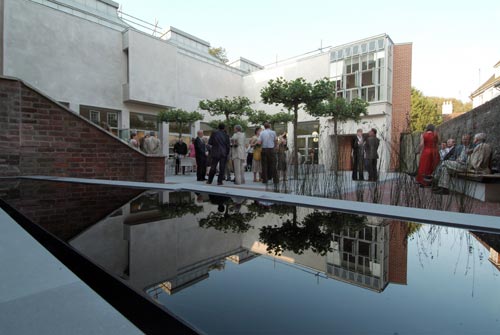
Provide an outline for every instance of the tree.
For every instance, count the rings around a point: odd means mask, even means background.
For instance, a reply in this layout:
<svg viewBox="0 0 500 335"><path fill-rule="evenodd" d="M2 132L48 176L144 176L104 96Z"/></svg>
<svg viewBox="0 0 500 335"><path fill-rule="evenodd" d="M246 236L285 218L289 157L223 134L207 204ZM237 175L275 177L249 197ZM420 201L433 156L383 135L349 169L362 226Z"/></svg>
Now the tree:
<svg viewBox="0 0 500 335"><path fill-rule="evenodd" d="M224 115L225 119L224 121L228 127L229 132L237 124L243 125L241 126L246 128L246 122L242 118L243 116L248 115L252 111L250 107L251 101L245 97L238 96L231 99L226 96L226 97L213 100L203 100L199 102L199 108L208 112L212 116ZM213 128L217 128L217 124L222 121L215 120L210 123Z"/></svg>
<svg viewBox="0 0 500 335"><path fill-rule="evenodd" d="M248 122L245 120L240 118L230 117L229 119L224 122L227 129L230 134L236 125L240 125L241 126L243 131L245 131L248 127ZM213 129L217 129L219 124L223 121L219 120L213 120L208 123L208 125Z"/></svg>
<svg viewBox="0 0 500 335"><path fill-rule="evenodd" d="M226 63L228 62L228 59L225 48L219 47L215 48L209 48L209 54L219 59L221 62Z"/></svg>
<svg viewBox="0 0 500 335"><path fill-rule="evenodd" d="M297 165L298 159L297 124L298 124L298 112L301 107L305 107L310 102L311 98L312 84L305 81L305 78L298 78L294 80L288 81L281 77L274 80L270 80L266 86L261 91L261 97L263 102L267 104L282 105L290 112L293 112L293 144L292 161L294 165ZM294 178L298 179L298 170L297 167L294 171Z"/></svg>
<svg viewBox="0 0 500 335"><path fill-rule="evenodd" d="M412 87L411 94L411 102L410 123L410 127L412 132L419 132L423 131L428 124L439 125L442 121L442 117L437 105L433 100L425 96L424 96L422 92Z"/></svg>
<svg viewBox="0 0 500 335"><path fill-rule="evenodd" d="M160 112L158 116L158 121L160 122L175 123L179 130L179 137L181 137L184 129L184 126L187 125L189 130L194 122L203 120L203 115L200 113L195 111L191 112L188 112L182 109L172 109L166 110Z"/></svg>
<svg viewBox="0 0 500 335"><path fill-rule="evenodd" d="M274 129L276 123L287 123L293 121L293 116L289 113L284 112L280 112L275 114L268 114L261 110L257 110L259 111L254 111L250 113L248 118L249 122L255 125L261 125L265 123L265 122L269 122L272 128Z"/></svg>

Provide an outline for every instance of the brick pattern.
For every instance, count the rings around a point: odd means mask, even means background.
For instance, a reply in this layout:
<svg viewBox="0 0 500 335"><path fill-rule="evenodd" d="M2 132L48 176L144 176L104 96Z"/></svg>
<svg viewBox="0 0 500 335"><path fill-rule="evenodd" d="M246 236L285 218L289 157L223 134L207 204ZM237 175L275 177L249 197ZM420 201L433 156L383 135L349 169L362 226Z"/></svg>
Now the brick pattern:
<svg viewBox="0 0 500 335"><path fill-rule="evenodd" d="M120 188L98 185L46 182L22 180L11 188L0 190L0 195L3 199L33 222L38 224L58 237L66 241L76 236L125 204L140 194L144 190Z"/></svg>
<svg viewBox="0 0 500 335"><path fill-rule="evenodd" d="M392 108L391 145L390 143L391 153L391 158L390 169L394 171L399 167L399 153L401 133L407 131L409 123L409 118L411 107L411 82L412 60L412 44L400 44L393 47L393 85Z"/></svg>
<svg viewBox="0 0 500 335"><path fill-rule="evenodd" d="M500 96L499 96L475 108L470 111L445 122L438 127L438 131L442 139L455 138L459 144L460 142L461 136L468 133L472 135L476 133L483 132L487 134L487 142L493 147L493 156L492 167L500 168Z"/></svg>
<svg viewBox="0 0 500 335"><path fill-rule="evenodd" d="M133 149L106 131L66 109L19 81L0 77L0 150L0 176L31 175L41 175L136 181L164 182L165 158L147 156Z"/></svg>
<svg viewBox="0 0 500 335"><path fill-rule="evenodd" d="M406 285L407 283L407 259L408 245L407 241L408 233L408 223L400 221L392 221L390 224L389 258L389 282Z"/></svg>

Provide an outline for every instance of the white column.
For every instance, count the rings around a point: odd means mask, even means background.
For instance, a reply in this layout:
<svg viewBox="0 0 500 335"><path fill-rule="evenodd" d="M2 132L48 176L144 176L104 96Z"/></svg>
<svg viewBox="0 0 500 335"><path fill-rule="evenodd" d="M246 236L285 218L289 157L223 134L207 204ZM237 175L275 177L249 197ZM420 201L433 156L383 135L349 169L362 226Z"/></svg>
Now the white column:
<svg viewBox="0 0 500 335"><path fill-rule="evenodd" d="M159 138L161 142L162 146L162 155L168 156L169 154L169 123L162 122L161 124L160 122L159 133Z"/></svg>

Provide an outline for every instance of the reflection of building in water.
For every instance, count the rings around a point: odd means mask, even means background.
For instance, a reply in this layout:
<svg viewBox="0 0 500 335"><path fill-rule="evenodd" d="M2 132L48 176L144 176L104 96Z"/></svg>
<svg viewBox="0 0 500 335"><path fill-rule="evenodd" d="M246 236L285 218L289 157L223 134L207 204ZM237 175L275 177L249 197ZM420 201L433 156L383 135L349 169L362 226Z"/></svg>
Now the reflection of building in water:
<svg viewBox="0 0 500 335"><path fill-rule="evenodd" d="M489 252L488 260L500 271L500 235L496 234L478 232L474 231L470 231L471 235L475 237Z"/></svg>
<svg viewBox="0 0 500 335"><path fill-rule="evenodd" d="M331 244L326 238L326 244L331 246L330 250L322 255L307 249L300 255L285 250L280 256L269 255L266 244L260 242L261 228L267 226L281 226L285 220L294 219L299 222L315 210L298 207L295 215L290 214L265 212L252 216L251 226L240 225L241 233L226 231L225 220L220 221L223 225L208 225L209 229L200 227L201 221L214 213L222 215L217 208L224 203L224 215L241 215L248 211L247 205L234 210L239 204L226 197L205 197L186 192L169 192L147 191L71 240L70 244L98 264L127 281L134 288L148 291L153 297L163 292L174 294L209 277L210 271L223 269L227 260L237 264L242 264L262 254L277 258L284 262L295 263L325 274L332 278L380 292L386 287L389 282L406 284L406 245L407 227L405 223L368 219L366 226L359 225L357 229L346 227L331 235Z"/></svg>
<svg viewBox="0 0 500 335"><path fill-rule="evenodd" d="M199 227L198 221L212 211L217 211L217 207L188 192L167 192L147 191L71 240L70 244L102 267L124 279L135 288L143 290L161 283L161 288L171 294L207 278L210 271L223 268L226 257L230 257L231 261L242 263L246 259L255 256L241 247L242 236L231 232L226 233L212 229L204 229Z"/></svg>
<svg viewBox="0 0 500 335"><path fill-rule="evenodd" d="M406 284L407 254L406 231L407 223L389 222L385 221L378 224L368 224L363 228L359 230L348 227L338 234L334 234L332 245L333 252L327 253L327 273L330 277L379 292L383 291L389 282L401 284Z"/></svg>

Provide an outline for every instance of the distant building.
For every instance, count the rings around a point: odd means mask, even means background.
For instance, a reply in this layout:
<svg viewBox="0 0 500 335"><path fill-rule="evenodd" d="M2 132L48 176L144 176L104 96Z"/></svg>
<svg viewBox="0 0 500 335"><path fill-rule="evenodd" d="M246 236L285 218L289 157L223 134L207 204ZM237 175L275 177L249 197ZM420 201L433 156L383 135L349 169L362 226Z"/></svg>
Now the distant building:
<svg viewBox="0 0 500 335"><path fill-rule="evenodd" d="M500 61L494 65L494 74L485 82L481 86L471 93L470 98L472 99L473 109L492 99L500 95Z"/></svg>
<svg viewBox="0 0 500 335"><path fill-rule="evenodd" d="M444 101L442 105L442 114L445 115L449 115L453 114L453 105L452 101Z"/></svg>

